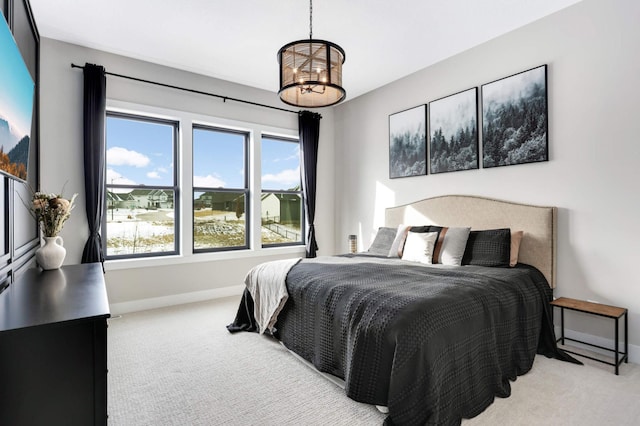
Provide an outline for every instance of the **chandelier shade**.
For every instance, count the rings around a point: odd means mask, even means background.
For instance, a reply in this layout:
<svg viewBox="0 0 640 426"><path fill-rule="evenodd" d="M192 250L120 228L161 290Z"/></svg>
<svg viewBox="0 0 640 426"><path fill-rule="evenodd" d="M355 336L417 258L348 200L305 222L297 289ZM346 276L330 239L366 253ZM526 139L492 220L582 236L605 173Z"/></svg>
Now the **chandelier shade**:
<svg viewBox="0 0 640 426"><path fill-rule="evenodd" d="M345 52L341 47L328 41L313 39L294 41L282 47L278 53L278 59L280 66L280 86L279 95L282 101L290 105L313 108L333 105L342 101L346 96L346 92L342 86L342 66L345 60Z"/></svg>
<svg viewBox="0 0 640 426"><path fill-rule="evenodd" d="M345 99L347 93L342 86L342 67L345 60L345 52L341 47L334 43L313 38L312 23L312 0L310 0L310 28L309 39L296 41L286 44L278 51L279 73L279 95L282 101L290 105L309 108L330 106L338 103Z"/></svg>

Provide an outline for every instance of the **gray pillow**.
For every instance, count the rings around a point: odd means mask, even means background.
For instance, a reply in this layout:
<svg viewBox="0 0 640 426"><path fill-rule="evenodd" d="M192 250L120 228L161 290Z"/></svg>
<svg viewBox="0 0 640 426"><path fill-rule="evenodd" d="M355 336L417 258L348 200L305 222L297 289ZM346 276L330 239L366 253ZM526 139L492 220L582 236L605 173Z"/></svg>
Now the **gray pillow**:
<svg viewBox="0 0 640 426"><path fill-rule="evenodd" d="M470 228L466 227L451 227L449 228L442 228L439 236L442 237L442 233L444 230L444 237L439 239L438 244L439 244L437 254L438 258L434 259L434 263L439 263L447 265L451 265L460 266L464 255L466 246L470 231ZM436 253L434 253L434 257L436 257Z"/></svg>
<svg viewBox="0 0 640 426"><path fill-rule="evenodd" d="M368 253L387 257L396 236L397 230L396 228L386 227L380 227L371 245L368 250Z"/></svg>

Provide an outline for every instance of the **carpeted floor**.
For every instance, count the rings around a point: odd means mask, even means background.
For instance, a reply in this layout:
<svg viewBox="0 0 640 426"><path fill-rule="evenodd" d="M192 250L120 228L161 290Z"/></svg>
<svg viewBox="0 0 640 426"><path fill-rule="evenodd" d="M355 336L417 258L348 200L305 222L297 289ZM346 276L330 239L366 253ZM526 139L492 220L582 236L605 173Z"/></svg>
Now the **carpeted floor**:
<svg viewBox="0 0 640 426"><path fill-rule="evenodd" d="M108 386L109 424L113 426L168 425L381 425L385 416L371 406L350 400L341 389L300 362L273 339L253 333L229 334L224 326L234 319L239 299L235 297L130 314L109 320ZM622 364L620 376L614 376L611 367L591 362L583 367L537 356L532 371L512 382L512 397L497 400L482 414L473 419L462 421L465 426L490 425L636 425L640 416L640 365Z"/></svg>

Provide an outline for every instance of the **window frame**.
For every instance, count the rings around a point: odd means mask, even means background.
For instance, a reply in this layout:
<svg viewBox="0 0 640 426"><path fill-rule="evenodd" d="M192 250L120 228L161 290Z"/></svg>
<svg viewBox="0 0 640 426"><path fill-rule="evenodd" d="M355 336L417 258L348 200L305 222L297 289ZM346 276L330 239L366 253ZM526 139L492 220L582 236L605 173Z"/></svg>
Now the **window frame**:
<svg viewBox="0 0 640 426"><path fill-rule="evenodd" d="M172 256L180 254L181 228L181 194L179 180L180 150L179 152L180 121L175 119L163 118L141 112L125 112L107 107L105 118L105 188L103 203L103 212L101 228L102 244L105 261L116 260ZM174 243L172 251L112 255L108 255L107 245L108 239L107 224L108 216L108 192L112 192L109 188L138 189L165 190L173 191L174 229ZM106 172L108 167L106 153L107 147L107 120L110 117L125 119L149 123L168 125L173 126L172 139L173 163L172 177L174 186L160 185L148 185L144 184L130 185L109 184L106 180Z"/></svg>
<svg viewBox="0 0 640 426"><path fill-rule="evenodd" d="M300 191L284 190L276 190L266 189L262 187L261 176L260 177L260 187L261 201L264 193L300 195L300 228L301 240L296 242L276 243L265 244L261 242L261 247L266 249L276 247L302 246L306 246L306 213L304 192L302 186L302 176L300 176L300 183L299 181ZM260 143L263 139L267 139L290 143L296 143L300 148L300 142L299 138L274 135L266 132L261 134ZM302 157L299 160L300 168L302 165ZM262 162L262 154L260 159Z"/></svg>
<svg viewBox="0 0 640 426"><path fill-rule="evenodd" d="M195 192L211 192L244 193L245 235L245 242L244 246L213 247L205 248L195 248L195 212L191 223L192 245L192 253L195 254L217 252L224 252L240 250L247 250L251 248L251 201L250 174L251 172L249 152L251 143L251 136L249 131L225 128L224 127L193 122L191 124L191 146L192 150L191 161L192 165L191 172L192 183L191 200L192 209L195 202ZM240 135L244 136L243 146L244 176L244 188L227 188L199 187L193 185L195 155L193 155L194 137L193 137L195 130L199 130L219 132Z"/></svg>

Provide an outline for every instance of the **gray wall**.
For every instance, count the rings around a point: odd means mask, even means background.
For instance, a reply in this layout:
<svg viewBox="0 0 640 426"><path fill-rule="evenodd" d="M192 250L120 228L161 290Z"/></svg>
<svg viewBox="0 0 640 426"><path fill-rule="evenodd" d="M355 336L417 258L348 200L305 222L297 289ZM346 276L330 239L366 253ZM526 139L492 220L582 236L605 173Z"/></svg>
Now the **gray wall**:
<svg viewBox="0 0 640 426"><path fill-rule="evenodd" d="M336 239L338 251L345 251L347 234L359 233L360 249L367 248L376 229L384 223L384 208L442 194L472 194L526 203L559 206L558 277L555 295L586 299L627 307L629 311L630 343L640 346L640 280L637 273L640 198L638 162L640 157L640 56L638 52L640 36L640 2L633 0L585 0L577 4L337 107L335 112L336 132ZM549 123L550 162L397 179L388 178L388 116L393 113L516 73L548 63ZM574 314L567 320L570 330L613 339L612 322Z"/></svg>
<svg viewBox="0 0 640 426"><path fill-rule="evenodd" d="M85 213L82 128L82 70L71 68L71 63L82 65L87 62L103 65L107 71L281 107L283 106L275 93L257 89L78 46L44 38L41 49L42 66L41 179L43 190L56 193L65 186L65 196L78 192L77 206L62 233L67 251L66 264L80 263L83 248L88 234ZM200 255L189 259L161 259L140 261L108 262L106 278L110 302L119 310L130 310L195 300L238 292L243 284L244 275L253 265L269 260L304 255L304 250L299 247ZM196 113L203 115L264 125L297 131L297 115L222 100L114 77L107 77L107 96L112 100ZM319 155L316 225L321 254L334 254L334 221L333 198L334 179L333 110L319 110L322 115ZM274 58L274 78L277 78L277 63Z"/></svg>

